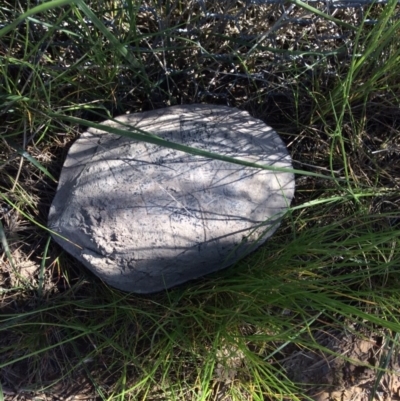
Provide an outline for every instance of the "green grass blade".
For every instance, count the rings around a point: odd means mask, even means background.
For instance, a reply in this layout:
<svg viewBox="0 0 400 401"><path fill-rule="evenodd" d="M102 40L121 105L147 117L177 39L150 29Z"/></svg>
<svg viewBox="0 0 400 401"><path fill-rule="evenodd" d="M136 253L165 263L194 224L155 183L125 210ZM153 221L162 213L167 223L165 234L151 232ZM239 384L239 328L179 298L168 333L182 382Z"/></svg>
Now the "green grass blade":
<svg viewBox="0 0 400 401"><path fill-rule="evenodd" d="M132 67L137 68L141 66L141 65L128 50L126 46L117 39L114 36L100 20L93 12L83 0L76 0L76 3L83 12L94 24L104 36L106 38L110 41L111 46L125 58L130 63Z"/></svg>
<svg viewBox="0 0 400 401"><path fill-rule="evenodd" d="M46 264L49 247L51 240L51 236L49 236L47 240L42 258L40 268L38 280L38 285L37 292L39 297L41 298L43 294L44 284L44 280Z"/></svg>
<svg viewBox="0 0 400 401"><path fill-rule="evenodd" d="M16 269L7 240L2 222L0 221L0 240L4 251L11 266L14 271L16 271Z"/></svg>
<svg viewBox="0 0 400 401"><path fill-rule="evenodd" d="M21 23L27 18L31 16L39 13L43 13L49 10L67 5L73 4L75 2L72 0L51 0L30 9L22 14L11 23L5 26L4 28L0 29L0 38L4 36L8 33L13 30Z"/></svg>
<svg viewBox="0 0 400 401"><path fill-rule="evenodd" d="M3 194L0 191L0 195L6 203L10 205L13 209L17 210L19 213L36 226L46 231L47 232L58 236L64 240L79 248L81 248L80 246L76 244L72 241L53 231L49 229L45 226L42 224L38 222L31 216L27 213L25 212L7 197Z"/></svg>
<svg viewBox="0 0 400 401"><path fill-rule="evenodd" d="M290 0L290 3L292 3L306 10L311 12L315 15L338 24L338 25L351 30L357 30L358 28L352 25L335 18L331 16L304 2L300 0Z"/></svg>
<svg viewBox="0 0 400 401"><path fill-rule="evenodd" d="M154 144L160 146L177 150L197 156L201 156L213 159L219 160L249 167L253 167L276 172L286 172L327 179L330 180L338 180L334 177L302 170L270 166L250 162L214 153L168 141L150 133L144 131L134 127L135 132L120 129L102 124L100 124L74 117L62 115L57 113L49 113L48 115L51 117L98 129L107 132L127 137L136 140Z"/></svg>
<svg viewBox="0 0 400 401"><path fill-rule="evenodd" d="M42 172L49 178L54 182L58 182L57 181L45 167L38 161L25 150L12 141L12 140L8 139L7 141L9 145L15 149L16 149L17 153L24 157L26 159Z"/></svg>

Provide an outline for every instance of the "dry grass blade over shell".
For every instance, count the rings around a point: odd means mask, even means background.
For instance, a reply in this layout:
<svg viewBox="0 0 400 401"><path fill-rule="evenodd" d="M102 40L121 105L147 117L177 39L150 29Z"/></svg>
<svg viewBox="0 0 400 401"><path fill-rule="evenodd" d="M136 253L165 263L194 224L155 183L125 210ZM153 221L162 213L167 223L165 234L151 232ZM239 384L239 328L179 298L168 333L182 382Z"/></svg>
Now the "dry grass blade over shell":
<svg viewBox="0 0 400 401"><path fill-rule="evenodd" d="M268 4L262 1L142 0L15 2L4 0L0 6L0 290L0 398L6 400L39 399L166 400L377 400L398 398L399 378L400 190L400 7L397 2L305 2L298 0ZM99 127L103 121L120 115L194 103L231 106L244 110L274 128L284 141L292 158L296 182L295 199L276 233L258 250L229 269L164 292L146 296L123 293L104 284L60 248L49 236L47 218L65 157L72 143L88 126ZM136 132L134 139L145 140L150 133Z"/></svg>

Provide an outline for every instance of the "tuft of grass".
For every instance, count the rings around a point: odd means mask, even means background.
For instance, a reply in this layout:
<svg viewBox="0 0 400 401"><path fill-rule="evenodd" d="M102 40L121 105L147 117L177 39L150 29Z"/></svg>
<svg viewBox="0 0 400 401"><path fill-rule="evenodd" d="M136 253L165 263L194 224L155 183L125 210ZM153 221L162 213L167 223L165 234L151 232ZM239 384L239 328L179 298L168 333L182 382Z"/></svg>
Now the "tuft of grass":
<svg viewBox="0 0 400 401"><path fill-rule="evenodd" d="M344 372L355 365L373 371L370 394L382 391L382 379L393 373L399 333L399 182L400 118L399 7L395 1L358 8L333 10L313 7L298 0L282 5L262 5L224 0L210 3L180 0L138 2L53 0L31 8L29 1L0 7L0 236L3 250L0 266L1 315L0 320L0 396L29 393L54 397L85 396L108 400L237 400L314 399L322 390L330 394L345 383ZM244 109L279 130L293 157L297 195L281 227L263 247L232 268L150 297L122 293L100 282L50 240L46 226L47 216L68 147L81 131L120 114L189 103L226 104ZM345 340L373 342L374 355L360 360ZM329 382L306 362L310 360L343 373ZM132 133L133 138L169 146L148 133Z"/></svg>

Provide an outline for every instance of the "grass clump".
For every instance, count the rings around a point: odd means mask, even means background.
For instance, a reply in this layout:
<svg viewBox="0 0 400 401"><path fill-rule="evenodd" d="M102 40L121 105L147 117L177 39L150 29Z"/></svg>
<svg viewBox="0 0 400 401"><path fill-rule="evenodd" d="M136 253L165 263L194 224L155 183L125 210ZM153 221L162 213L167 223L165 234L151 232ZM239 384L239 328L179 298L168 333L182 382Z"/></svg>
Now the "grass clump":
<svg viewBox="0 0 400 401"><path fill-rule="evenodd" d="M263 400L337 397L338 390L348 400L357 386L372 399L377 392L389 394L394 390L385 385L397 367L394 356L398 349L399 315L399 162L400 138L399 85L399 7L395 1L356 8L330 10L322 5L314 8L300 1L277 5L253 4L242 1L201 2L179 0L162 2L52 1L33 7L28 1L0 8L0 145L1 246L0 290L2 299L0 354L0 393L4 398L26 395L57 397L84 396L104 399L183 400ZM296 197L281 228L262 248L233 268L166 292L144 297L116 291L89 274L51 240L46 227L49 207L56 190L56 184L68 147L83 127L76 122L83 118L90 125L120 114L190 103L224 104L242 108L276 128L288 145L296 170L327 175L330 179L299 173L296 177Z"/></svg>

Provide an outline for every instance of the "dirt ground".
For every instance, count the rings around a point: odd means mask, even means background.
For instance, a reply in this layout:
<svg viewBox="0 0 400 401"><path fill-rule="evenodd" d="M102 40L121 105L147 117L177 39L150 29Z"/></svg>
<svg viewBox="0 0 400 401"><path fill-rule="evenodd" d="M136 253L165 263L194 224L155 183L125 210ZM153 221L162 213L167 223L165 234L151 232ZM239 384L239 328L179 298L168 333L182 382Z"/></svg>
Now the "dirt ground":
<svg viewBox="0 0 400 401"><path fill-rule="evenodd" d="M305 349L298 349L285 359L283 364L290 379L301 384L311 398L316 401L370 401L374 400L385 401L400 399L400 357L398 352L391 352L391 340L383 335L363 336L347 333L331 333L321 332L317 335L316 342L332 351L331 355L321 352L312 351ZM387 371L378 370L385 367Z"/></svg>
<svg viewBox="0 0 400 401"><path fill-rule="evenodd" d="M311 400L320 401L393 401L400 400L400 356L398 352L392 352L392 339L385 337L384 333L372 336L362 336L349 333L330 333L321 331L314 338L318 345L332 351L332 354L325 352L307 349L293 348L289 350L283 360L282 365L287 375L291 380L299 385ZM88 380L83 377L76 378L74 386L67 387L61 383L52 387L45 393L33 393L22 389L17 392L3 386L4 400L9 401L59 400L66 401L91 400L101 400ZM227 385L238 379L236 375L237 369L243 361L243 356L236 355L228 371L220 365L217 365L215 374L220 378L216 380L216 399L220 401L232 401L231 397L226 394Z"/></svg>

